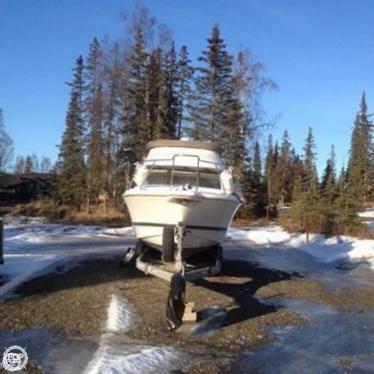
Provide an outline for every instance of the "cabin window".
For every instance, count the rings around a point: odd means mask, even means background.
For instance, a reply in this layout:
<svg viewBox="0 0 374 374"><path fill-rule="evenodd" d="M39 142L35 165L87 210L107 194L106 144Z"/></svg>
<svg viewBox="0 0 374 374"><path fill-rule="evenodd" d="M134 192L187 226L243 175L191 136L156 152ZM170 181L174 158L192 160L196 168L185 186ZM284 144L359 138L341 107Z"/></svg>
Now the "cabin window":
<svg viewBox="0 0 374 374"><path fill-rule="evenodd" d="M154 185L168 185L170 182L169 171L166 169L154 169L149 172L147 179L147 184Z"/></svg>
<svg viewBox="0 0 374 374"><path fill-rule="evenodd" d="M200 172L199 185L199 186L209 188L215 189L219 189L221 188L218 174L214 173L212 173Z"/></svg>
<svg viewBox="0 0 374 374"><path fill-rule="evenodd" d="M173 172L172 183L175 186L181 186L191 188L195 188L197 181L197 170L186 168L183 169L175 168ZM171 169L152 168L149 172L147 177L146 184L151 185L170 185L171 181ZM199 187L202 187L216 189L221 189L219 174L215 172L200 171L199 178Z"/></svg>
<svg viewBox="0 0 374 374"><path fill-rule="evenodd" d="M197 177L197 173L194 171L188 171L174 170L173 177L173 185L182 186L192 186L190 187L196 186Z"/></svg>

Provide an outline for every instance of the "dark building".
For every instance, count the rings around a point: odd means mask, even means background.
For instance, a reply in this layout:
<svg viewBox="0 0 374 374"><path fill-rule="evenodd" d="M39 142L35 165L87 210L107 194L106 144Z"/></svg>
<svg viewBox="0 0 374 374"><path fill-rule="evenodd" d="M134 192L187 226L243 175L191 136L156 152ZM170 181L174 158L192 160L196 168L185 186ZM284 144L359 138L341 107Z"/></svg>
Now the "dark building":
<svg viewBox="0 0 374 374"><path fill-rule="evenodd" d="M36 173L14 174L0 173L0 203L9 203L28 202L36 198L49 195L50 193L52 182L52 174L48 173Z"/></svg>

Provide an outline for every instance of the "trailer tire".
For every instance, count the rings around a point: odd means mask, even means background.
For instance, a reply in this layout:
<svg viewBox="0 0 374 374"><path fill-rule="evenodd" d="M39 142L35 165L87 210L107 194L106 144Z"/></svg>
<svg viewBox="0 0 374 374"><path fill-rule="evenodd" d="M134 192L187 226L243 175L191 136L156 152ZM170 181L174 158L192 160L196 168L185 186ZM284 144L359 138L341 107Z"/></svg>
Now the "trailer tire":
<svg viewBox="0 0 374 374"><path fill-rule="evenodd" d="M163 262L172 262L174 259L174 226L167 226L163 228L162 253L162 258Z"/></svg>

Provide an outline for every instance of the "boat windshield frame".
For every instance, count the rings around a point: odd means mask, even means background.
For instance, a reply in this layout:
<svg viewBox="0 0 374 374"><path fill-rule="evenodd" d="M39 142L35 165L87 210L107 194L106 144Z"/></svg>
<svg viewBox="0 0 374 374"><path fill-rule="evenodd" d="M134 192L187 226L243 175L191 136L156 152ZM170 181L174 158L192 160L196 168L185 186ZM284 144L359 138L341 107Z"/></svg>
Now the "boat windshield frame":
<svg viewBox="0 0 374 374"><path fill-rule="evenodd" d="M156 166L163 166L166 168L171 168L171 173L169 186L171 190L174 186L173 181L174 183L174 172L176 167L185 167L190 168L195 166L189 165L175 165L176 158L181 157L192 157L196 159L196 170L193 171L196 172L195 192L199 191L200 178L201 168L201 163L209 164L214 166L214 168L208 168L217 172L219 179L220 186L220 190L222 190L222 184L219 175L222 168L222 163L215 162L206 160L201 160L200 155L190 154L186 154L176 154L172 156L174 157L168 158L144 159L143 163L145 166L152 165L149 169L150 173ZM157 162L166 162L171 160L171 165L156 165Z"/></svg>

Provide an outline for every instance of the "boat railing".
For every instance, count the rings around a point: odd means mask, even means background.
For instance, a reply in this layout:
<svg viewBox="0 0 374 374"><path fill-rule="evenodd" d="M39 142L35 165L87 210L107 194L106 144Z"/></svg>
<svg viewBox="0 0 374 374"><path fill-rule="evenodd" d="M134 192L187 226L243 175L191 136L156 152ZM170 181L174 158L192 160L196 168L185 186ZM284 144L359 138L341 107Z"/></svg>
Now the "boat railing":
<svg viewBox="0 0 374 374"><path fill-rule="evenodd" d="M146 159L143 162L144 165L151 165L150 170L151 172L155 166L157 162L171 162L171 168L170 187L171 190L174 186L174 174L175 168L182 165L175 165L176 158L185 157L190 157L196 159L196 182L195 187L196 193L199 189L200 177L200 170L203 164L208 164L213 165L219 175L220 168L222 168L222 164L212 161L205 160L201 160L200 155L188 154L176 154L172 156L174 157L168 158ZM161 165L164 166L170 166L170 165ZM186 164L182 166L187 166Z"/></svg>

